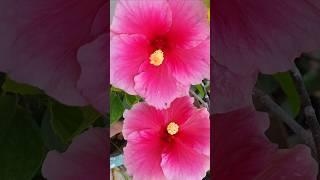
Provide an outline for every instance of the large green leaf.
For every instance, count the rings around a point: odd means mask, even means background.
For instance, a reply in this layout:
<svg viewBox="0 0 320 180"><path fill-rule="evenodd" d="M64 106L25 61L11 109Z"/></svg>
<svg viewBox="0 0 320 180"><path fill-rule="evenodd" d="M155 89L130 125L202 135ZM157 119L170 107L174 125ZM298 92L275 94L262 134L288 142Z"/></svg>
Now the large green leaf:
<svg viewBox="0 0 320 180"><path fill-rule="evenodd" d="M1 96L0 99L0 179L7 180L28 180L32 179L40 167L44 156L44 147L38 130L34 128L33 124L33 120L30 114L21 108L17 106L15 97L7 96Z"/></svg>
<svg viewBox="0 0 320 180"><path fill-rule="evenodd" d="M66 147L66 144L63 143L61 139L54 131L51 124L51 115L49 110L47 110L44 115L41 122L41 132L43 141L45 145L48 150L53 150L64 151Z"/></svg>
<svg viewBox="0 0 320 180"><path fill-rule="evenodd" d="M110 96L110 124L111 124L117 121L123 116L123 111L124 113L125 108L122 102L122 101L117 93L113 91L111 91Z"/></svg>
<svg viewBox="0 0 320 180"><path fill-rule="evenodd" d="M27 95L32 95L41 94L42 92L41 90L37 88L26 84L20 83L18 83L8 78L7 77L2 87L3 91L7 92L18 93L16 94Z"/></svg>
<svg viewBox="0 0 320 180"><path fill-rule="evenodd" d="M301 104L299 95L294 83L294 82L289 72L281 72L283 73L278 73L274 75L274 78L277 80L281 87L284 93L286 94L288 102L291 108L292 113L294 117L297 116L300 111L300 106Z"/></svg>
<svg viewBox="0 0 320 180"><path fill-rule="evenodd" d="M73 137L79 134L84 130L86 129L100 116L98 112L89 107L82 108L78 107L67 106L56 102L52 102L49 104L50 118L51 125L55 133L59 136L62 141L62 142L67 143L71 141Z"/></svg>

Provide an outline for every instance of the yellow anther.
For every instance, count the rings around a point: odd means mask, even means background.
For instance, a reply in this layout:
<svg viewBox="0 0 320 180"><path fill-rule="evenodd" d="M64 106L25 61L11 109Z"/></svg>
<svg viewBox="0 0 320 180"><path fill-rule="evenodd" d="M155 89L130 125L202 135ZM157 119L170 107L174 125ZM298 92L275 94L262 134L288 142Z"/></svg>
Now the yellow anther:
<svg viewBox="0 0 320 180"><path fill-rule="evenodd" d="M156 66L160 66L163 62L164 58L164 54L162 50L159 49L157 50L150 55L150 64L152 64Z"/></svg>
<svg viewBox="0 0 320 180"><path fill-rule="evenodd" d="M167 126L167 131L170 135L174 135L178 133L179 129L179 125L173 122L170 122Z"/></svg>

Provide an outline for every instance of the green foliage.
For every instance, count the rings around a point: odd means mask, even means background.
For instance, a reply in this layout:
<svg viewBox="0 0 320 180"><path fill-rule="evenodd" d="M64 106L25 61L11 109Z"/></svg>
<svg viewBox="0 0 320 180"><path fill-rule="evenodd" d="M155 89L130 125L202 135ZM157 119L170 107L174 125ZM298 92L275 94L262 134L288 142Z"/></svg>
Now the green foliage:
<svg viewBox="0 0 320 180"><path fill-rule="evenodd" d="M84 130L88 128L100 115L100 114L91 108L89 107L85 107L83 108L68 106L55 102L51 102L49 105L49 118L54 132L59 136L63 143L67 143L71 141L73 137L74 137L79 134Z"/></svg>
<svg viewBox="0 0 320 180"><path fill-rule="evenodd" d="M316 71L311 71L307 73L303 76L305 85L309 92L313 92L318 91L320 90L320 72Z"/></svg>
<svg viewBox="0 0 320 180"><path fill-rule="evenodd" d="M129 105L131 106L138 102L139 102L139 97L127 94L125 94L125 102Z"/></svg>
<svg viewBox="0 0 320 180"><path fill-rule="evenodd" d="M297 116L300 111L300 104L301 104L299 95L296 89L295 85L291 76L289 72L285 72L281 73L278 73L274 75L274 77L281 87L286 96L287 96L287 100L291 109L291 111L294 117Z"/></svg>
<svg viewBox="0 0 320 180"><path fill-rule="evenodd" d="M205 95L205 93L203 88L201 84L197 84L199 85L195 85L194 88L195 90L196 88L196 92L202 99Z"/></svg>
<svg viewBox="0 0 320 180"><path fill-rule="evenodd" d="M120 89L113 87L111 87L110 100L110 124L111 124L121 119L125 110L125 109L129 109L135 104L137 103L142 99L138 96L136 96L128 94Z"/></svg>
<svg viewBox="0 0 320 180"><path fill-rule="evenodd" d="M51 124L50 117L50 112L51 111L47 110L42 119L41 125L40 130L41 128L41 132L42 138L46 148L49 150L57 150L62 152L63 151L66 149L66 144L63 143L61 139L54 131Z"/></svg>
<svg viewBox="0 0 320 180"><path fill-rule="evenodd" d="M31 179L37 172L41 165L42 161L44 157L44 147L41 138L40 132L33 125L34 121L29 113L17 105L17 98L13 96L0 96L0 156L0 179L7 180L19 180L23 179L26 180Z"/></svg>
<svg viewBox="0 0 320 180"><path fill-rule="evenodd" d="M41 94L42 92L41 90L37 88L26 84L18 83L8 78L6 78L4 84L2 86L3 91L8 92L24 95L32 95Z"/></svg>
<svg viewBox="0 0 320 180"><path fill-rule="evenodd" d="M110 98L110 124L111 124L119 120L122 116L125 109L124 105L123 105L122 101L117 93L113 91L111 91Z"/></svg>

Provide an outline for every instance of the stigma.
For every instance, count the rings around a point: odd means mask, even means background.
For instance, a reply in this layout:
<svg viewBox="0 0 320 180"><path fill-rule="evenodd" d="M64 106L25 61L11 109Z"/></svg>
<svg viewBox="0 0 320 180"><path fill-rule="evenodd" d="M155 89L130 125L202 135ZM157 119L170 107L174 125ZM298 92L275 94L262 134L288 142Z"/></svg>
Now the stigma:
<svg viewBox="0 0 320 180"><path fill-rule="evenodd" d="M170 122L167 126L167 130L168 134L173 135L177 134L179 130L179 125L173 122Z"/></svg>
<svg viewBox="0 0 320 180"><path fill-rule="evenodd" d="M149 60L150 58L150 64L152 64L156 66L160 66L163 62L164 58L164 54L162 50L160 49L159 49L155 51L151 54Z"/></svg>

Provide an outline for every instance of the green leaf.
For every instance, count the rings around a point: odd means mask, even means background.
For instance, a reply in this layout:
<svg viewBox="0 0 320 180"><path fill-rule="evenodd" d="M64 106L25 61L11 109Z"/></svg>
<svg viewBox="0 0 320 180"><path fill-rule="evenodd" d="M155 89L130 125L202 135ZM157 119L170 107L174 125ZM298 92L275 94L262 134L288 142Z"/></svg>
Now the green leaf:
<svg viewBox="0 0 320 180"><path fill-rule="evenodd" d="M300 111L300 106L301 104L299 95L297 90L296 89L294 82L289 72L284 72L282 73L278 73L274 75L273 75L281 87L284 93L286 94L288 102L291 108L292 114L295 116L293 117L297 116Z"/></svg>
<svg viewBox="0 0 320 180"><path fill-rule="evenodd" d="M205 95L205 93L201 84L197 84L199 85L195 85L195 88L197 89L197 93L202 99Z"/></svg>
<svg viewBox="0 0 320 180"><path fill-rule="evenodd" d="M125 94L125 100L127 104L131 106L138 102L139 102L139 97L133 95Z"/></svg>
<svg viewBox="0 0 320 180"><path fill-rule="evenodd" d="M47 110L44 115L41 122L41 132L43 141L45 145L48 150L53 150L64 151L66 147L66 143L65 145L54 131L51 124L50 119L50 114L49 110Z"/></svg>
<svg viewBox="0 0 320 180"><path fill-rule="evenodd" d="M316 91L319 91L320 89L320 72L315 71L311 71L307 73L306 73L303 78L304 78L304 82L306 87L308 91L312 93Z"/></svg>
<svg viewBox="0 0 320 180"><path fill-rule="evenodd" d="M278 82L273 75L258 74L258 79L256 83L256 87L262 90L268 94L272 94L274 92L278 89L280 88L280 86Z"/></svg>
<svg viewBox="0 0 320 180"><path fill-rule="evenodd" d="M31 180L37 172L40 167L45 154L44 148L39 131L34 128L33 124L33 120L30 114L21 108L17 106L16 102L17 102L16 98L11 96L2 96L0 99L0 160L0 179L7 180L19 180L23 179L27 180Z"/></svg>
<svg viewBox="0 0 320 180"><path fill-rule="evenodd" d="M111 87L111 91L116 92L122 92L122 90L113 86Z"/></svg>
<svg viewBox="0 0 320 180"><path fill-rule="evenodd" d="M71 141L75 136L79 134L84 130L88 128L99 116L97 112L92 109L88 107L83 108L77 107L68 106L61 104L57 102L53 102L49 104L50 115L50 119L51 125L55 133L59 136L63 143L67 143Z"/></svg>
<svg viewBox="0 0 320 180"><path fill-rule="evenodd" d="M42 94L42 92L41 90L37 88L26 84L20 83L18 83L8 78L7 77L2 87L3 91L8 92L10 92L23 95L33 95Z"/></svg>
<svg viewBox="0 0 320 180"><path fill-rule="evenodd" d="M111 124L119 120L123 115L123 113L125 109L120 98L115 92L111 92L110 95L111 96L110 99L110 121L111 119L110 124Z"/></svg>

